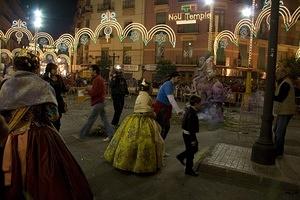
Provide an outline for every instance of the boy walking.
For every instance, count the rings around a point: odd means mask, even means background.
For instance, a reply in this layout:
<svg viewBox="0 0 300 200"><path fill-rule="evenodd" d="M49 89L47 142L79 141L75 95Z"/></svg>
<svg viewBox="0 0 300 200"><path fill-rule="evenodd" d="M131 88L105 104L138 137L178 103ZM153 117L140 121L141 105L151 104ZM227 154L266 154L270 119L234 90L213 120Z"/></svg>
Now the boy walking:
<svg viewBox="0 0 300 200"><path fill-rule="evenodd" d="M176 157L181 163L181 164L185 165L185 174L193 176L198 176L198 175L193 169L193 163L194 155L198 150L198 143L196 135L199 131L199 123L197 113L201 108L201 99L200 97L196 95L192 95L190 98L190 107L188 107L183 117L182 124L183 133L183 137L185 145L185 151L177 155ZM186 160L186 162L183 161Z"/></svg>

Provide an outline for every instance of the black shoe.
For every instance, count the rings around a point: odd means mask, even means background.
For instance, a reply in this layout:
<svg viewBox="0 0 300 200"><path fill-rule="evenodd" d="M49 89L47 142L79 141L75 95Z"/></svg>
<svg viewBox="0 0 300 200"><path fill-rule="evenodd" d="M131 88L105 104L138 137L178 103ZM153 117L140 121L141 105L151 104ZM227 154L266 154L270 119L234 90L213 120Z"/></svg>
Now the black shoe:
<svg viewBox="0 0 300 200"><path fill-rule="evenodd" d="M192 176L197 177L199 174L195 172L192 170L190 171L186 171L185 174L188 175Z"/></svg>
<svg viewBox="0 0 300 200"><path fill-rule="evenodd" d="M185 166L185 164L184 159L180 158L178 154L176 157L179 162L184 166Z"/></svg>

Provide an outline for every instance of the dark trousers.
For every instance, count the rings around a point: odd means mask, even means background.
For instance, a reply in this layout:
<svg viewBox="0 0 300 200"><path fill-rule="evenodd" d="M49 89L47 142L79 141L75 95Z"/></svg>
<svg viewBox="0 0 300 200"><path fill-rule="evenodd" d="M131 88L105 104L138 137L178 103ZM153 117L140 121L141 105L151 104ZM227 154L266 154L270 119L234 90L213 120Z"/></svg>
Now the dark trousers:
<svg viewBox="0 0 300 200"><path fill-rule="evenodd" d="M119 95L112 95L113 104L114 108L114 114L111 124L114 125L118 125L120 118L124 105L124 101L125 95L121 95L117 94Z"/></svg>
<svg viewBox="0 0 300 200"><path fill-rule="evenodd" d="M274 127L273 130L275 134L275 145L276 155L283 155L286 131L288 124L293 115L278 115L276 119L276 122Z"/></svg>
<svg viewBox="0 0 300 200"><path fill-rule="evenodd" d="M186 159L186 166L185 170L186 172L190 172L193 171L193 163L194 155L198 150L198 142L195 134L189 134L191 135L185 134L183 132L183 137L185 145L186 150L179 154L178 153L178 157L182 160Z"/></svg>
<svg viewBox="0 0 300 200"><path fill-rule="evenodd" d="M169 131L170 127L170 118L166 117L166 113L165 115L166 110L165 109L161 109L158 113L156 117L156 120L161 127L161 135L164 140L165 140Z"/></svg>

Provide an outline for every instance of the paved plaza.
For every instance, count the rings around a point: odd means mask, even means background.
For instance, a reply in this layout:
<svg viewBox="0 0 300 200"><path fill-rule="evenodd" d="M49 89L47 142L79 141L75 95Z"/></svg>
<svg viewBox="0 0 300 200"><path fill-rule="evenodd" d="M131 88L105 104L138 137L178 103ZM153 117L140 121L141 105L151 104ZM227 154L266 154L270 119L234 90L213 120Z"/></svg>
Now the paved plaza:
<svg viewBox="0 0 300 200"><path fill-rule="evenodd" d="M180 121L178 117L173 116L171 123L171 128L170 133L166 141L166 151L172 155L164 159L164 166L162 170L155 175L143 176L122 172L115 169L103 159L103 154L107 144L100 135L81 140L77 138L81 127L87 119L90 110L89 101L77 102L74 96L68 96L69 111L63 116L61 133L69 148L81 166L88 179L94 193L96 199L111 199L115 200L122 199L170 199L174 200L185 199L189 200L208 199L275 199L300 199L300 194L298 193L297 182L290 185L280 183L288 182L284 179L280 180L272 179L272 174L265 179L261 178L253 173L252 163L249 159L251 147L258 136L259 130L252 129L244 130L248 127L233 125L228 124L216 130L210 130L209 126L201 123L200 133L198 136L200 150L196 157L196 164L199 165L199 177L192 177L184 175L184 170L182 166L174 157L183 150L184 146L181 134ZM292 120L287 133L286 144L286 152L289 158L292 157L298 159L300 156L300 140L299 117ZM126 104L121 118L132 112L135 96L126 98ZM297 169L297 163L292 160L288 160L293 171L286 172L290 176L294 173L293 177L299 177ZM112 102L108 98L106 110L109 120L112 120L113 111ZM239 118L239 111L231 113L231 117ZM235 173L236 168L241 168L239 173ZM241 152L244 152L244 157L237 155ZM98 120L95 129L100 124L100 120ZM241 159L245 159L243 163L239 163ZM254 176L245 176L245 174L251 174ZM285 160L281 160L281 164L284 164ZM181 108L185 103L180 103ZM232 152L227 156L226 152ZM218 151L219 157L215 156ZM231 165L226 166L229 161Z"/></svg>

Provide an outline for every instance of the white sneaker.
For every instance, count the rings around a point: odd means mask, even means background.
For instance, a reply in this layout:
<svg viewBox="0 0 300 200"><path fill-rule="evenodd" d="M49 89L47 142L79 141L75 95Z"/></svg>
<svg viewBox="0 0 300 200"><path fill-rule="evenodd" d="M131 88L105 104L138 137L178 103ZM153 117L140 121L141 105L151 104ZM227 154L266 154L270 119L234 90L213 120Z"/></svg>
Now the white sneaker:
<svg viewBox="0 0 300 200"><path fill-rule="evenodd" d="M111 138L107 137L102 140L105 142L107 142L111 140L109 139Z"/></svg>

